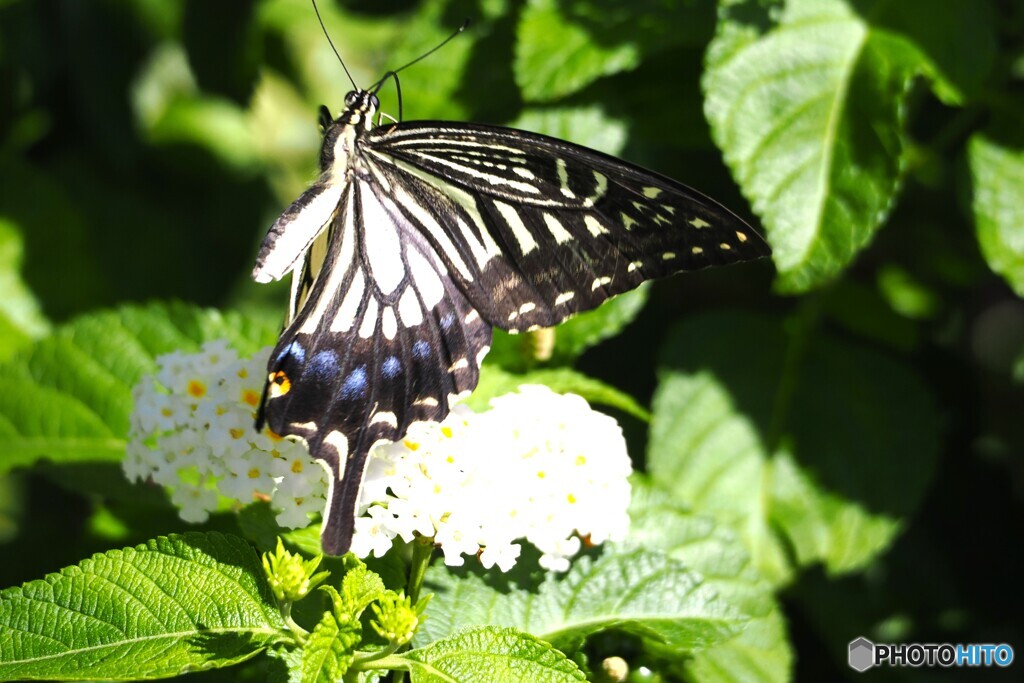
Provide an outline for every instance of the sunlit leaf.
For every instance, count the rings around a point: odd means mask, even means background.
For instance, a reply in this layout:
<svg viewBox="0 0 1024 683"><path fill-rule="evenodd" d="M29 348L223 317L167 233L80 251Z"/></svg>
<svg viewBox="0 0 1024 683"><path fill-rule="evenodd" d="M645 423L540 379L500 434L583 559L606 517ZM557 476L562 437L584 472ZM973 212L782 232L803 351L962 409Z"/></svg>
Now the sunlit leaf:
<svg viewBox="0 0 1024 683"><path fill-rule="evenodd" d="M459 578L441 567L428 572L427 585L437 595L432 601L430 615L413 642L425 642L444 637L466 626L488 624L513 626L556 644L571 644L595 633L610 629L624 631L679 652L697 650L728 639L742 627L745 618L704 583L702 577L683 564L658 553L642 550L634 550L616 554L606 554L596 561L580 558L563 578L549 577L536 592L521 590L500 591L474 576Z"/></svg>
<svg viewBox="0 0 1024 683"><path fill-rule="evenodd" d="M66 680L158 678L191 671L228 666L250 658L281 637L284 624L275 606L255 552L240 539L214 534L191 533L154 540L145 545L98 555L64 571L0 593L0 679Z"/></svg>
<svg viewBox="0 0 1024 683"><path fill-rule="evenodd" d="M548 644L532 636L514 629L483 626L465 630L403 654L410 662L411 680L415 683L469 683L473 681L535 681L539 683L566 683L586 680L585 676L574 663Z"/></svg>
<svg viewBox="0 0 1024 683"><path fill-rule="evenodd" d="M740 537L732 530L709 517L697 515L683 509L664 492L651 486L644 476L633 476L633 487L630 515L632 521L629 542L663 551L701 573L706 583L749 619L734 637L693 654L680 668L684 679L704 683L780 683L790 680L793 656L786 634L786 625L780 608L773 595L771 586L755 569Z"/></svg>
<svg viewBox="0 0 1024 683"><path fill-rule="evenodd" d="M978 239L983 253L990 267L1004 278L1019 296L1024 296L1024 207L1024 147L1011 147L979 134L971 138L968 151L973 187L972 205Z"/></svg>
<svg viewBox="0 0 1024 683"><path fill-rule="evenodd" d="M259 318L200 309L180 304L155 304L144 307L127 306L121 309L82 316L37 343L29 352L0 367L0 375L6 388L0 395L0 435L4 456L0 464L0 472L44 458L60 463L80 461L117 461L123 458L132 403L131 389L144 373L155 371L155 357L175 350L196 350L205 340L228 339L241 353L251 353L274 340L277 324L273 317Z"/></svg>
<svg viewBox="0 0 1024 683"><path fill-rule="evenodd" d="M889 213L902 178L905 152L904 119L908 87L913 77L925 69L925 61L915 45L901 35L876 28L844 0L797 0L787 3L774 23L755 0L738 0L724 5L718 31L708 53L708 69L704 78L705 108L716 140L743 191L766 226L779 274L778 287L785 292L807 291L832 279L863 249ZM748 18L760 14L764 23L759 25Z"/></svg>

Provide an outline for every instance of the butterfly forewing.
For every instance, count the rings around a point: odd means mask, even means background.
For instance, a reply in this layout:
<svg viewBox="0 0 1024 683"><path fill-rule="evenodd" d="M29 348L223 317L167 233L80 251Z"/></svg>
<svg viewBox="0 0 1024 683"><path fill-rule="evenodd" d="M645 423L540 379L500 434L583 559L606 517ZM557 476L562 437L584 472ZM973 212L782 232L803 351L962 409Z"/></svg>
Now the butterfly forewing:
<svg viewBox="0 0 1024 683"><path fill-rule="evenodd" d="M460 257L453 274L489 324L515 331L552 325L651 279L682 271L752 259L770 253L766 244L747 224L713 200L684 185L594 151L540 135L489 126L432 122L417 122L377 128L366 137L368 155L382 165L391 165L420 205L448 218L443 239L455 246L446 252Z"/></svg>
<svg viewBox="0 0 1024 683"><path fill-rule="evenodd" d="M400 440L412 422L443 420L454 402L475 388L493 326L515 331L553 325L647 280L681 271L751 259L769 253L766 245L750 227L719 204L676 182L590 150L539 135L495 127L435 122L405 123L369 129L372 95L353 93L353 106L326 130L320 179L270 228L253 275L266 281L294 269L290 319L270 359L268 387L258 420L278 433L304 438L313 456L327 463L333 475L323 533L324 551L337 555L350 547L359 489L369 450L378 440Z"/></svg>

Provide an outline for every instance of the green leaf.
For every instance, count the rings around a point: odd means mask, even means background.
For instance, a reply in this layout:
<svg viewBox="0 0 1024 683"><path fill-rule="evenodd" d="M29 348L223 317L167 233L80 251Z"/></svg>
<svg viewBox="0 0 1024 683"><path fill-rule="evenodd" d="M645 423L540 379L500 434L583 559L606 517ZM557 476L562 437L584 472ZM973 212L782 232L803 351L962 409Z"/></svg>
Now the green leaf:
<svg viewBox="0 0 1024 683"><path fill-rule="evenodd" d="M535 101L553 100L578 90L601 77L634 68L640 63L640 47L634 42L621 42L611 45L603 45L596 42L584 26L570 21L563 17L555 0L530 0L523 11L517 29L516 52L514 66L516 80L525 99Z"/></svg>
<svg viewBox="0 0 1024 683"><path fill-rule="evenodd" d="M478 387L465 403L476 412L486 410L492 398L515 391L524 384L539 384L547 386L557 393L571 393L581 396L591 403L615 408L644 421L650 421L650 413L632 397L605 383L568 368L537 370L521 374L508 373L494 366L484 366Z"/></svg>
<svg viewBox="0 0 1024 683"><path fill-rule="evenodd" d="M1024 146L1011 146L982 134L974 134L968 144L968 157L973 188L972 205L978 240L983 254L991 269L1001 275L1019 296L1024 296L1024 188Z"/></svg>
<svg viewBox="0 0 1024 683"><path fill-rule="evenodd" d="M723 8L717 35L709 48L703 85L706 95L705 109L715 139L744 192L767 229L779 275L777 286L783 292L802 292L819 286L839 274L868 242L888 215L902 179L905 155L904 114L909 85L913 77L927 68L926 59L905 37L874 27L843 0L791 0L773 26L765 13L757 23L747 16L763 12L755 0L735 0Z"/></svg>
<svg viewBox="0 0 1024 683"><path fill-rule="evenodd" d="M626 4L612 0L560 1L552 0L530 0L522 12L516 33L515 77L525 99L533 101L550 101L578 91L601 77L632 69L639 65L645 55L677 45L702 43L713 24L713 5L707 2L681 2L667 3L660 0L640 0Z"/></svg>
<svg viewBox="0 0 1024 683"><path fill-rule="evenodd" d="M346 562L346 572L342 580L341 601L341 608L354 619L358 619L369 604L383 595L386 589L382 579L378 574L369 570L363 562L353 557L347 557Z"/></svg>
<svg viewBox="0 0 1024 683"><path fill-rule="evenodd" d="M698 514L707 514L739 531L760 571L774 581L784 580L795 568L821 561L830 573L859 569L888 546L919 503L934 470L938 449L939 420L927 389L913 372L877 353L819 335L810 340L806 324L793 326L795 335L788 339L781 325L769 319L736 313L698 315L677 326L666 339L659 384L653 404L648 460L650 476ZM757 353L751 353L750 340L757 340Z"/></svg>
<svg viewBox="0 0 1024 683"><path fill-rule="evenodd" d="M714 521L711 517L696 515L683 509L664 492L654 488L643 476L634 476L630 515L632 522L629 541L650 549L663 551L701 574L707 586L749 618L740 632L732 638L695 653L682 663L680 674L684 679L704 683L782 683L791 679L793 657L782 612L773 595L771 586L757 571L739 536L732 530Z"/></svg>
<svg viewBox="0 0 1024 683"><path fill-rule="evenodd" d="M351 637L344 638L333 613L328 610L316 626L303 647L301 668L302 672L302 681L309 683L336 683L345 674L353 660L353 648L355 644Z"/></svg>
<svg viewBox="0 0 1024 683"><path fill-rule="evenodd" d="M0 217L0 291L4 292L0 300L0 360L6 360L17 350L25 347L32 340L42 336L49 330L49 324L39 307L39 303L21 278L20 272L23 253L22 239L15 225Z"/></svg>
<svg viewBox="0 0 1024 683"><path fill-rule="evenodd" d="M282 637L283 623L264 578L260 562L250 546L239 538L213 533L190 533L179 536L162 537L139 547L106 552L42 579L0 592L0 679L45 679L56 680L156 678L235 664L251 657Z"/></svg>
<svg viewBox="0 0 1024 683"><path fill-rule="evenodd" d="M531 333L512 335L496 328L493 333L492 349L487 356L490 362L511 370L523 370L542 362L559 365L570 364L589 348L618 334L637 317L647 301L650 287L645 284L634 290L621 294L606 302L596 309L576 315L556 327ZM553 335L554 343L550 350L549 358L537 358L538 346L546 343L542 335Z"/></svg>
<svg viewBox="0 0 1024 683"><path fill-rule="evenodd" d="M484 626L464 630L424 647L407 652L401 657L409 662L409 669L413 683L451 683L477 681L491 681L495 683L526 681L541 683L556 683L585 680L585 676L574 663L550 645L530 635L511 628Z"/></svg>
<svg viewBox="0 0 1024 683"><path fill-rule="evenodd" d="M584 107L538 108L525 110L516 120L511 123L511 127L534 132L579 144L612 155L619 154L624 147L628 133L626 124L622 120L610 117L598 106Z"/></svg>
<svg viewBox="0 0 1024 683"><path fill-rule="evenodd" d="M557 327L552 361L567 363L573 360L589 348L618 334L637 317L647 302L649 294L649 285L643 285L637 289L617 296L593 311L582 313L568 320Z"/></svg>
<svg viewBox="0 0 1024 683"><path fill-rule="evenodd" d="M554 578L551 574L535 594L518 588L502 592L471 575L461 578L444 569L432 568L427 573L427 586L435 595L428 618L413 642L430 642L470 625L491 624L513 626L558 645L571 645L592 634L611 629L623 631L677 651L694 651L728 639L742 625L744 618L702 582L702 577L687 566L660 553L638 549L618 554L607 554L596 560L581 557L564 577Z"/></svg>
<svg viewBox="0 0 1024 683"><path fill-rule="evenodd" d="M155 371L155 356L177 350L195 350L205 341L224 338L243 353L250 353L273 341L278 326L271 316L261 317L212 311L174 303L133 306L82 316L37 343L26 355L0 367L0 377L6 389L0 396L0 441L4 456L0 465L0 473L45 457L57 463L94 460L117 461L123 457L132 402L131 389L144 374Z"/></svg>

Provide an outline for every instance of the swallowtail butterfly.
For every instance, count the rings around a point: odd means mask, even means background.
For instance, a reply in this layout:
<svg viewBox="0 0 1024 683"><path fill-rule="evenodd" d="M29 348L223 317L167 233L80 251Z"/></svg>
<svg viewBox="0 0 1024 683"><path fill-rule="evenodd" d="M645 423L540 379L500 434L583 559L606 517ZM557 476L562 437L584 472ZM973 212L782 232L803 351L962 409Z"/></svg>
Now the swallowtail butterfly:
<svg viewBox="0 0 1024 683"><path fill-rule="evenodd" d="M289 317L268 365L268 379L257 422L279 434L304 438L313 457L324 461L333 474L322 529L322 545L327 554L343 554L350 546L360 486L369 450L380 440L400 440L414 421L442 421L454 403L473 391L495 327L515 333L553 326L645 281L683 271L750 260L770 254L768 246L750 226L717 202L675 181L604 154L543 135L495 126L439 121L413 121L373 126L381 80L371 89L350 92L337 119L321 106L322 141L319 178L273 223L259 251L252 277L262 283L293 273Z"/></svg>

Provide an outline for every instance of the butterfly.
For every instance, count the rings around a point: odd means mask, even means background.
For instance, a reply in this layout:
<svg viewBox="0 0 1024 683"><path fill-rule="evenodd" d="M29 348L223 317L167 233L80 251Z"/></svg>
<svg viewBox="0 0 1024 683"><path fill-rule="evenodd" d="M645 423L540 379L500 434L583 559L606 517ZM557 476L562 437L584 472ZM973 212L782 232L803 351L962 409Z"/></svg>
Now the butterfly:
<svg viewBox="0 0 1024 683"><path fill-rule="evenodd" d="M547 136L498 126L442 121L412 121L373 125L380 105L375 89L350 91L337 119L321 107L322 140L319 178L273 223L260 248L252 277L262 283L293 274L288 320L268 363L268 378L256 423L281 435L301 438L332 473L322 528L323 551L336 556L349 549L368 453L378 441L399 441L414 421L439 421L476 387L494 327L514 333L550 327L649 280L684 271L756 259L770 254L768 245L748 224L717 202L673 180L599 152Z"/></svg>

